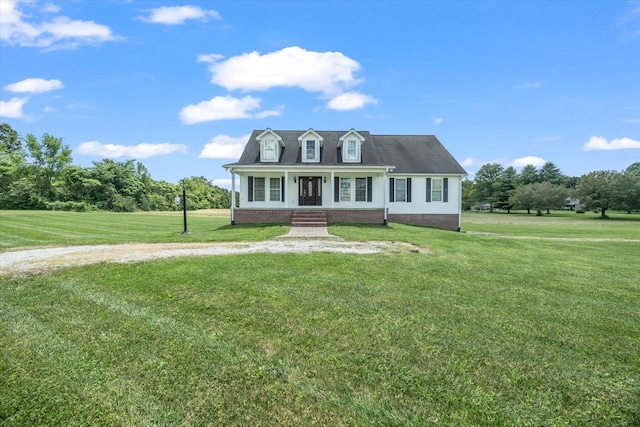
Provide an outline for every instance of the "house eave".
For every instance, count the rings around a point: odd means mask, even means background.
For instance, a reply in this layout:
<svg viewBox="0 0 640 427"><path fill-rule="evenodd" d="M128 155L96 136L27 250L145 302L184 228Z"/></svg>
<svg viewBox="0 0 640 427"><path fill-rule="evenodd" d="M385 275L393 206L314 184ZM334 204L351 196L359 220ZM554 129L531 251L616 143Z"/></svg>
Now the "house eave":
<svg viewBox="0 0 640 427"><path fill-rule="evenodd" d="M335 165L298 164L293 165L289 164L255 164L251 165L231 164L222 165L227 170L234 173L268 171L285 171L295 173L320 173L343 172L366 172L381 173L390 172L396 167L391 165L357 165L353 164Z"/></svg>

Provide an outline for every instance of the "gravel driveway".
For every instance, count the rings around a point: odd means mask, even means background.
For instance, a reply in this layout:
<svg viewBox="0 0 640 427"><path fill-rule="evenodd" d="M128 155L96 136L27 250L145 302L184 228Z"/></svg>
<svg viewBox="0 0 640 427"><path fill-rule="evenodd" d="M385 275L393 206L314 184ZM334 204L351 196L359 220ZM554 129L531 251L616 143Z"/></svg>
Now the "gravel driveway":
<svg viewBox="0 0 640 427"><path fill-rule="evenodd" d="M363 254L402 252L425 253L427 249L400 242L349 242L335 238L281 238L258 242L200 243L119 244L64 247L50 247L30 249L19 249L0 253L0 275L19 275L43 273L64 267L109 262L119 263L144 261L162 258L188 256L206 256L257 253L298 253L327 252Z"/></svg>

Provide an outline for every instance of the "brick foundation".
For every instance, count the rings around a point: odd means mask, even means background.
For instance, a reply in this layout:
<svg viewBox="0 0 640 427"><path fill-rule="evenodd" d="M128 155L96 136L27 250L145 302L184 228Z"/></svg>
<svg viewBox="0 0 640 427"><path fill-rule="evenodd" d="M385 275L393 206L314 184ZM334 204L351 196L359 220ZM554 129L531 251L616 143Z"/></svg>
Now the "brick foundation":
<svg viewBox="0 0 640 427"><path fill-rule="evenodd" d="M281 209L234 209L234 224L270 223L291 223L293 215L293 210Z"/></svg>
<svg viewBox="0 0 640 427"><path fill-rule="evenodd" d="M455 214L388 214L388 221L412 225L427 226L449 230L459 230L459 217Z"/></svg>
<svg viewBox="0 0 640 427"><path fill-rule="evenodd" d="M388 214L388 221L393 222L412 225L427 226L443 229L452 230L459 230L458 214ZM270 223L276 223L291 224L293 216L294 209L245 209L239 208L234 210L235 224ZM327 223L353 223L376 224L383 224L384 220L384 209L327 209Z"/></svg>
<svg viewBox="0 0 640 427"><path fill-rule="evenodd" d="M327 219L329 223L351 223L374 224L383 224L384 220L384 209L341 209L339 210L327 210Z"/></svg>

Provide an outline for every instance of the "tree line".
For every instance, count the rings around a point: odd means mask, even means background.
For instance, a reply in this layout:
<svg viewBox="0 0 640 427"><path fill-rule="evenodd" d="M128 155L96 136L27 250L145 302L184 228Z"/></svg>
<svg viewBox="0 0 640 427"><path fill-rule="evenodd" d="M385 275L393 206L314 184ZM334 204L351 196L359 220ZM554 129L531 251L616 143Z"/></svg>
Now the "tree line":
<svg viewBox="0 0 640 427"><path fill-rule="evenodd" d="M93 162L92 167L82 167L72 164L72 151L61 139L45 133L39 138L31 134L23 138L9 125L4 123L0 125L0 209L41 209L85 211L100 210L122 212L182 209L181 197L183 188L187 191L187 209L231 208L231 192L214 185L204 177L192 177L181 179L178 184L154 180L143 164L134 160L116 161L109 159Z"/></svg>
<svg viewBox="0 0 640 427"><path fill-rule="evenodd" d="M94 162L92 167L82 167L72 164L72 150L59 138L46 134L38 138L32 134L22 137L8 124L4 123L0 125L0 209L45 209L86 211L97 210L128 212L139 210L178 210L182 208L180 197L184 188L187 193L187 209L231 208L231 192L214 185L204 177L184 178L177 184L154 180L143 164L134 160L116 161L109 159ZM640 162L634 163L622 172L606 170L592 172L578 177L570 177L563 174L555 164L548 162L538 169L532 165L525 166L519 174L513 167L505 168L496 163L484 164L472 180L464 180L462 184L462 207L468 210L482 206L491 209L522 209L539 212L576 205L581 209L597 210L604 217L607 210L640 211Z"/></svg>
<svg viewBox="0 0 640 427"><path fill-rule="evenodd" d="M485 164L478 170L473 181L467 180L463 181L463 209L481 208L506 210L517 209L527 210L528 214L533 210L540 214L545 210L548 214L551 209L572 208L577 207L578 211L591 210L598 212L604 217L607 210L619 210L629 212L640 211L640 162L633 163L623 171L604 170L591 172L579 177L565 176L556 165L549 161L539 169L532 165L525 166L519 174L513 167L505 168L496 163Z"/></svg>

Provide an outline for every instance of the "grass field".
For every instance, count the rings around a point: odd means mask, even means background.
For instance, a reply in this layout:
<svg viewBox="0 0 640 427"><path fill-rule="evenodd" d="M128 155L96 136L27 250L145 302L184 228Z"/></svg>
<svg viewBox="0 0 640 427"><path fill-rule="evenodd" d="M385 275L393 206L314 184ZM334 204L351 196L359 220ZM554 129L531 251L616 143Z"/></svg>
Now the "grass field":
<svg viewBox="0 0 640 427"><path fill-rule="evenodd" d="M430 248L432 253L360 255L330 254L260 254L164 260L132 264L105 264L64 269L47 275L0 279L0 425L409 425L640 426L640 215L617 214L604 221L592 214L556 213L550 216L467 213L463 219L464 234L402 225L378 226L334 225L329 231L346 239L403 241ZM190 219L192 235L180 236L182 218L178 215L28 212L0 212L2 247L141 241L216 241L265 239L286 232L283 226L228 227L228 218L210 212Z"/></svg>

